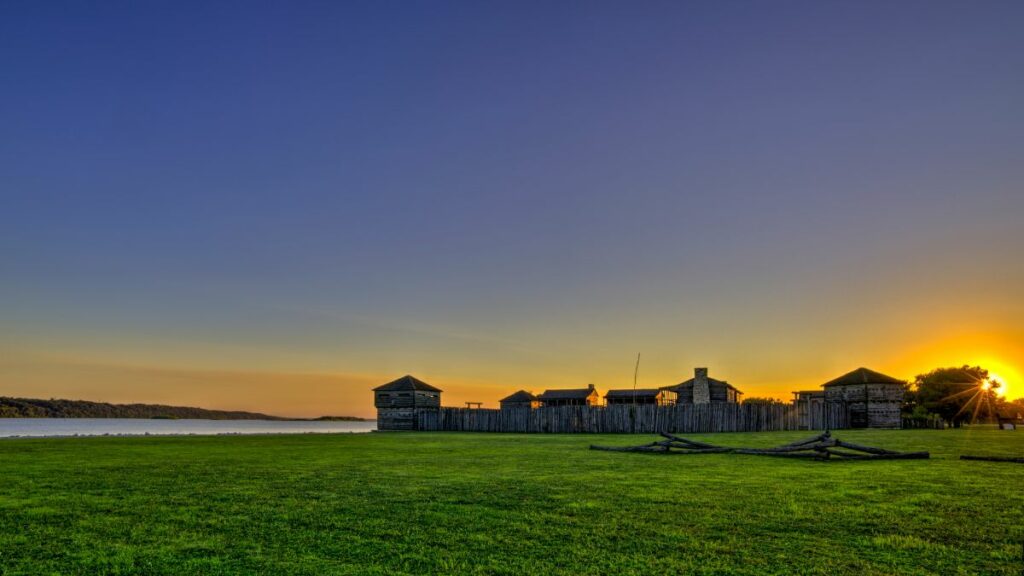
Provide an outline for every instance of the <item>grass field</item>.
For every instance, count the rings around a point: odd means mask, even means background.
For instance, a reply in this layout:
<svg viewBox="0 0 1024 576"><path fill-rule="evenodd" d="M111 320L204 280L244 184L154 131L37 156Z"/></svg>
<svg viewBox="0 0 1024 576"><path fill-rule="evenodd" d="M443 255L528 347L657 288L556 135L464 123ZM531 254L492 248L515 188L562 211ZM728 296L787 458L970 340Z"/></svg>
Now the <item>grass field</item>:
<svg viewBox="0 0 1024 576"><path fill-rule="evenodd" d="M1024 456L1024 433L989 430L839 431L839 438L895 449L932 451L932 460L875 462L812 462L739 455L672 456L588 451L590 442L625 445L654 439L648 436L421 434L29 439L0 441L0 574L689 574L1021 574L1024 533L1024 465L957 461L961 452ZM808 433L692 435L726 445L769 446L797 439Z"/></svg>

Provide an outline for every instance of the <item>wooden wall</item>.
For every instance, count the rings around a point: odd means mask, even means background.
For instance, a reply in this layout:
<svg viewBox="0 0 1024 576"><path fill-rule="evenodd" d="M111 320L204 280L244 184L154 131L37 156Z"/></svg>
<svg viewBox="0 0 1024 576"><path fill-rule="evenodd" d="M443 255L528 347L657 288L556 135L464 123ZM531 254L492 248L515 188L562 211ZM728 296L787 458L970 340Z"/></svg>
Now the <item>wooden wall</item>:
<svg viewBox="0 0 1024 576"><path fill-rule="evenodd" d="M401 390L399 391L379 391L375 393L375 407L379 408L398 408L421 407L440 407L440 392Z"/></svg>
<svg viewBox="0 0 1024 576"><path fill-rule="evenodd" d="M746 404L719 403L713 404L664 406L646 405L616 405L605 407L579 406L545 407L536 409L516 408L502 410L494 409L443 408L430 410L417 410L417 429L428 431L449 431L563 433L694 433L793 430L807 429L807 421L802 422L798 410L792 405ZM846 406L822 403L811 408L810 421L817 425L815 429L835 429L848 427Z"/></svg>
<svg viewBox="0 0 1024 576"><path fill-rule="evenodd" d="M900 384L878 383L835 385L825 388L825 402L841 402L846 404L849 410L851 427L884 428L901 428L901 410L904 397L904 388Z"/></svg>

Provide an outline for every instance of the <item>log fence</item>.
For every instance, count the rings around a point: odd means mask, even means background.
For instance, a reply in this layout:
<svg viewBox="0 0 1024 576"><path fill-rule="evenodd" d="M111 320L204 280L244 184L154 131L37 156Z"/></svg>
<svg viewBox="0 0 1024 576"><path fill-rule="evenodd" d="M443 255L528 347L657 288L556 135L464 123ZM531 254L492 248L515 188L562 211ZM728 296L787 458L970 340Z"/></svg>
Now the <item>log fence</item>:
<svg viewBox="0 0 1024 576"><path fill-rule="evenodd" d="M494 409L445 408L417 410L417 430L428 431L514 432L529 433L682 433L749 432L840 429L850 427L846 405L823 403L810 407L810 412L802 414L795 406L782 404L716 404L662 406L650 405L576 406Z"/></svg>

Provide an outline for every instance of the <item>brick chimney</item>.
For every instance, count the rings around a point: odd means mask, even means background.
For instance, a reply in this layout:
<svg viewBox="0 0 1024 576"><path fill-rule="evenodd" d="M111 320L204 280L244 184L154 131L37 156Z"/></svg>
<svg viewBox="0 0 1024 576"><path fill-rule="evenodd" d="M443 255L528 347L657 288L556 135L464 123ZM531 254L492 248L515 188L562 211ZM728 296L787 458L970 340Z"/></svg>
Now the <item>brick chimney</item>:
<svg viewBox="0 0 1024 576"><path fill-rule="evenodd" d="M708 369L703 367L695 368L693 390L693 404L705 404L710 403L710 390L708 378Z"/></svg>

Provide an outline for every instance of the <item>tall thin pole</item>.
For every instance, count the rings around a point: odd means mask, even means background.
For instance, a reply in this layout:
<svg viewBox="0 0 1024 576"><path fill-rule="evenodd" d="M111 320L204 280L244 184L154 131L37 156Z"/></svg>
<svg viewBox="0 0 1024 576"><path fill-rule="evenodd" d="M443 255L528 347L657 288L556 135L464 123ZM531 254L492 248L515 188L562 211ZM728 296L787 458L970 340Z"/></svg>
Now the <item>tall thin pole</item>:
<svg viewBox="0 0 1024 576"><path fill-rule="evenodd" d="M638 374L640 359L640 353L638 352L635 368L634 375L633 398L632 398L634 405L636 402L636 393Z"/></svg>

